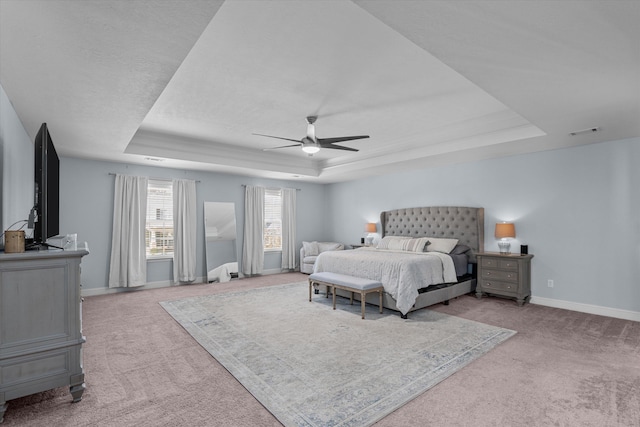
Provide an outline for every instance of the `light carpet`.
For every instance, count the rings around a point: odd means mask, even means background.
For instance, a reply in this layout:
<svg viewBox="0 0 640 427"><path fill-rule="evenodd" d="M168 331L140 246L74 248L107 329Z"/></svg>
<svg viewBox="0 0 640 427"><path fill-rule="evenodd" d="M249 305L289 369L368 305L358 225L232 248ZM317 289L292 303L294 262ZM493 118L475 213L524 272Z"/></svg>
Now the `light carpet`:
<svg viewBox="0 0 640 427"><path fill-rule="evenodd" d="M322 294L314 295L313 302L308 302L308 284L304 282L238 292L194 297L159 303L179 323L285 426L369 426L443 380L513 335L514 331L456 317L426 309L410 313L407 320L401 319L398 313L385 309L382 315L375 306L367 306L366 320L360 319L360 303L350 305L348 299L339 298L336 311L332 310L331 300Z"/></svg>

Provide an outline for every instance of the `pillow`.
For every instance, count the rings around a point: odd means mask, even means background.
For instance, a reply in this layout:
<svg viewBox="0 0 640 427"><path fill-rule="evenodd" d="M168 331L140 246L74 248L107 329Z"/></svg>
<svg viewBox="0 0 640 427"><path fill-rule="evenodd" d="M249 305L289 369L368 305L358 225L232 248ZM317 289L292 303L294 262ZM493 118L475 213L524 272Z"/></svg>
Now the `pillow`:
<svg viewBox="0 0 640 427"><path fill-rule="evenodd" d="M459 244L454 247L454 249L449 253L452 255L459 255L464 254L472 250L471 249L469 246L463 244Z"/></svg>
<svg viewBox="0 0 640 427"><path fill-rule="evenodd" d="M425 246L428 242L428 238L413 238L406 236L386 236L377 244L377 249L381 249L396 250L414 252L423 252Z"/></svg>
<svg viewBox="0 0 640 427"><path fill-rule="evenodd" d="M431 252L433 251L448 254L454 249L458 242L458 239L428 237L429 244L426 247L426 251Z"/></svg>
<svg viewBox="0 0 640 427"><path fill-rule="evenodd" d="M378 249L391 249L389 246L391 242L410 239L410 237L406 236L384 236L380 241L376 247Z"/></svg>
<svg viewBox="0 0 640 427"><path fill-rule="evenodd" d="M317 243L318 247L318 252L321 253L327 251L339 250L342 245L341 243L329 242L319 242Z"/></svg>
<svg viewBox="0 0 640 427"><path fill-rule="evenodd" d="M400 239L392 240L389 245L389 249L405 251L412 252L423 252L425 247L429 240L428 238L410 238L408 239Z"/></svg>
<svg viewBox="0 0 640 427"><path fill-rule="evenodd" d="M316 256L319 254L319 250L317 242L313 241L314 242L308 242L302 241L305 254L305 256Z"/></svg>

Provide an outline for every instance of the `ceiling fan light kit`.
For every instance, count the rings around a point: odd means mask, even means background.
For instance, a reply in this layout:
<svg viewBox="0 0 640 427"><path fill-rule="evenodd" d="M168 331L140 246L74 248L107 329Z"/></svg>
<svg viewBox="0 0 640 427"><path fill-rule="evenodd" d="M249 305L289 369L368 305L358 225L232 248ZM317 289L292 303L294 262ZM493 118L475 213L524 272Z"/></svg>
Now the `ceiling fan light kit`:
<svg viewBox="0 0 640 427"><path fill-rule="evenodd" d="M315 133L315 128L314 124L317 119L317 116L308 116L306 119L308 124L307 129L307 135L299 141L293 139L269 135L254 133L256 135L279 139L296 142L296 144L262 149L264 151L299 146L301 147L303 152L307 153L310 156L320 151L321 148L336 149L347 151L357 152L358 150L353 148L335 145L335 143L359 139L369 138L368 135L351 136L328 138L316 138Z"/></svg>
<svg viewBox="0 0 640 427"><path fill-rule="evenodd" d="M302 143L302 151L311 155L320 151L320 146L317 144L312 142L306 141Z"/></svg>

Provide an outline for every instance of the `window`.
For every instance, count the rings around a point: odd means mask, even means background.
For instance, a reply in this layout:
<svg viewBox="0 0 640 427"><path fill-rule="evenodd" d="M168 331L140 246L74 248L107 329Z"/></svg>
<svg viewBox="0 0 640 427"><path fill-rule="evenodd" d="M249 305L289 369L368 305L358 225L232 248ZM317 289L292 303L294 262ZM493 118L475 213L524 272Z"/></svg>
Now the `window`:
<svg viewBox="0 0 640 427"><path fill-rule="evenodd" d="M156 258L173 256L174 245L173 236L173 187L171 181L149 179L148 184L147 202L146 225L145 235L146 253L147 258Z"/></svg>
<svg viewBox="0 0 640 427"><path fill-rule="evenodd" d="M282 250L282 230L281 209L282 199L281 190L277 189L265 189L264 212L264 251Z"/></svg>

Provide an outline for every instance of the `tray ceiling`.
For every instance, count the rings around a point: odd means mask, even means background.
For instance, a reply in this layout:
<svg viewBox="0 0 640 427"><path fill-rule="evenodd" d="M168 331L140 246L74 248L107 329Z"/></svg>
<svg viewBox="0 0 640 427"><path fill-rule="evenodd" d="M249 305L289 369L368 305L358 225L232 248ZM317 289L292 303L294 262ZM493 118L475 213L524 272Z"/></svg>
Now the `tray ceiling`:
<svg viewBox="0 0 640 427"><path fill-rule="evenodd" d="M0 1L0 81L31 138L43 122L47 122L60 155L65 156L319 182L334 182L411 168L440 165L640 136L640 53L640 2L412 1L155 1L135 2L103 1ZM262 151L286 142L254 135L260 133L301 140L306 134L306 116L317 115L317 137L367 134L371 138L342 143L361 150L357 153L324 149L310 157L297 147ZM599 126L599 132L570 136L570 132Z"/></svg>

